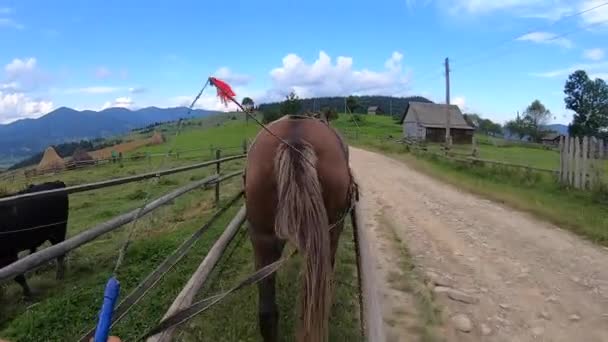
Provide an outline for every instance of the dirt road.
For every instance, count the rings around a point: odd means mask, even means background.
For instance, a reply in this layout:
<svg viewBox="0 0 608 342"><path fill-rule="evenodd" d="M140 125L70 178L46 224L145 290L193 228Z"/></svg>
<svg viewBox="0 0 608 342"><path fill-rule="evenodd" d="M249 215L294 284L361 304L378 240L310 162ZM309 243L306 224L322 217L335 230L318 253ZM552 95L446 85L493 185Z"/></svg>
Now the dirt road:
<svg viewBox="0 0 608 342"><path fill-rule="evenodd" d="M351 164L361 187L367 227L371 229L376 240L380 271L385 279L383 288L385 319L393 341L410 340L420 327L413 323L415 295L406 285L403 290L394 282L395 272L403 274L405 270L399 270L399 244L405 244L417 270L431 280L430 290L435 293L434 300L441 307L443 320L439 332L448 341L608 341L608 249L587 242L568 232L524 213L461 191L413 170L403 163L372 152L351 148Z"/></svg>

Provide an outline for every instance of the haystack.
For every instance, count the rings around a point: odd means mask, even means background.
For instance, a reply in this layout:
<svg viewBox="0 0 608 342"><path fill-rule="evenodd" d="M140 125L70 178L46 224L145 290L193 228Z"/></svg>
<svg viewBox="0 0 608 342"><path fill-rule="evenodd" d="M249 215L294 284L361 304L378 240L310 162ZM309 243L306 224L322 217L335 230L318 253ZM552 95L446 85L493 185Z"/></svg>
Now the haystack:
<svg viewBox="0 0 608 342"><path fill-rule="evenodd" d="M52 171L61 170L65 168L65 164L63 159L56 152L53 147L49 146L45 151L42 159L36 168L37 172L45 172Z"/></svg>
<svg viewBox="0 0 608 342"><path fill-rule="evenodd" d="M155 145L161 144L165 142L165 139L161 132L155 132L151 138L150 139L150 144Z"/></svg>
<svg viewBox="0 0 608 342"><path fill-rule="evenodd" d="M81 148L77 148L74 152L72 156L72 161L77 164L87 164L92 163L94 162L94 158L90 155L83 149Z"/></svg>

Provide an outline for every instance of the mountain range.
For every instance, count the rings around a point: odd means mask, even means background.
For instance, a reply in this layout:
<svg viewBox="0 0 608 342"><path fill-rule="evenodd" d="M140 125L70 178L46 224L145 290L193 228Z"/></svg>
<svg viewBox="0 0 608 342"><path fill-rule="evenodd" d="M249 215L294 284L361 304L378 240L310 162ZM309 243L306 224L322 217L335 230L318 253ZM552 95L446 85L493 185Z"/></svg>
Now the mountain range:
<svg viewBox="0 0 608 342"><path fill-rule="evenodd" d="M110 108L99 111L84 110L80 111L65 107L61 107L37 119L25 119L16 121L9 124L0 125L0 161L5 160L4 164L11 163L7 160L15 161L32 155L50 145L73 141L108 137L114 135L127 132L132 129L142 127L157 122L171 121L186 117L189 109L185 107L165 108L149 107L136 110L131 110L123 108ZM217 112L197 109L192 111L188 117L204 117Z"/></svg>

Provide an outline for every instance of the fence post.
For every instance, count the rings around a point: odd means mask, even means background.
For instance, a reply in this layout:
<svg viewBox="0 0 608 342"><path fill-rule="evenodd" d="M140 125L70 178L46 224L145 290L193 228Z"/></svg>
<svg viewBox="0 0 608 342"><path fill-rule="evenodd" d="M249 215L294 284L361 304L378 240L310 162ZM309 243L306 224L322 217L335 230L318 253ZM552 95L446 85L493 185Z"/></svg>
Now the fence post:
<svg viewBox="0 0 608 342"><path fill-rule="evenodd" d="M562 183L564 182L564 175L565 171L564 164L564 154L565 138L564 136L560 136L559 147L560 158L559 175L559 182Z"/></svg>
<svg viewBox="0 0 608 342"><path fill-rule="evenodd" d="M575 137L574 140L575 141L574 146L574 186L577 190L581 188L581 179L580 175L581 171L581 162L580 158L581 154L581 140L579 137Z"/></svg>
<svg viewBox="0 0 608 342"><path fill-rule="evenodd" d="M248 150L248 142L246 138L244 140L243 138L242 146L243 150L243 154L247 154Z"/></svg>
<svg viewBox="0 0 608 342"><path fill-rule="evenodd" d="M215 207L219 206L220 194L220 184L219 180L218 180L215 185ZM221 171L221 163L218 161L216 164L216 173L219 177L219 175ZM216 153L216 160L219 160L221 157L221 150L217 148Z"/></svg>
<svg viewBox="0 0 608 342"><path fill-rule="evenodd" d="M589 138L585 135L582 140L582 146L581 173L581 187L583 190L587 189L588 164L589 158L588 159L589 147Z"/></svg>
<svg viewBox="0 0 608 342"><path fill-rule="evenodd" d="M477 141L476 137L474 135L472 138L472 156L475 158L477 158L479 154L478 152Z"/></svg>
<svg viewBox="0 0 608 342"><path fill-rule="evenodd" d="M569 139L568 150L568 185L573 186L574 186L574 137L570 137Z"/></svg>

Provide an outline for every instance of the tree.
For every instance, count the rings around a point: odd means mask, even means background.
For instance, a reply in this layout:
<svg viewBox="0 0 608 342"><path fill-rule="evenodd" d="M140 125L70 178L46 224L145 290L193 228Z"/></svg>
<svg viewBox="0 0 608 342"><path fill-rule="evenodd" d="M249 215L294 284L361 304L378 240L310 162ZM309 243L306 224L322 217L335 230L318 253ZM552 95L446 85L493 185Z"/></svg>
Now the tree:
<svg viewBox="0 0 608 342"><path fill-rule="evenodd" d="M262 112L263 117L262 120L264 124L267 124L278 119L282 116L279 112L275 107L271 107L266 109Z"/></svg>
<svg viewBox="0 0 608 342"><path fill-rule="evenodd" d="M242 101L242 105L245 109L246 110L250 112L254 109L254 101L249 97L245 97ZM245 114L245 119L247 124L249 120L249 115L247 114Z"/></svg>
<svg viewBox="0 0 608 342"><path fill-rule="evenodd" d="M494 122L489 119L485 119L477 114L463 114L465 121L471 126L476 128L478 132L488 135L494 136L502 134L502 126L499 124Z"/></svg>
<svg viewBox="0 0 608 342"><path fill-rule="evenodd" d="M354 112L359 106L357 99L353 96L352 95L347 98L346 103L348 109L351 113L355 113Z"/></svg>
<svg viewBox="0 0 608 342"><path fill-rule="evenodd" d="M290 93L282 103L281 102L280 109L280 114L284 115L289 114L296 114L300 111L301 107L300 99L299 98L294 91L291 91Z"/></svg>
<svg viewBox="0 0 608 342"><path fill-rule="evenodd" d="M505 129L506 129L512 134L514 134L518 136L520 140L525 136L528 134L528 130L524 120L520 118L519 113L516 118L505 123Z"/></svg>
<svg viewBox="0 0 608 342"><path fill-rule="evenodd" d="M546 132L546 131L543 127L547 124L551 117L551 112L538 100L534 100L527 108L524 114L523 123L524 129L530 136L534 141L539 142L542 138Z"/></svg>
<svg viewBox="0 0 608 342"><path fill-rule="evenodd" d="M249 97L245 97L244 99L243 97L242 103L241 103L244 108L250 110L252 110L254 107L254 101Z"/></svg>
<svg viewBox="0 0 608 342"><path fill-rule="evenodd" d="M338 113L335 107L329 107L325 106L327 107L323 107L321 111L327 120L330 121L334 120L338 118Z"/></svg>
<svg viewBox="0 0 608 342"><path fill-rule="evenodd" d="M564 88L566 108L574 111L573 121L569 126L569 133L574 136L589 135L598 135L604 132L608 129L608 86L604 80L600 79L591 80L585 71L578 70L569 76Z"/></svg>

